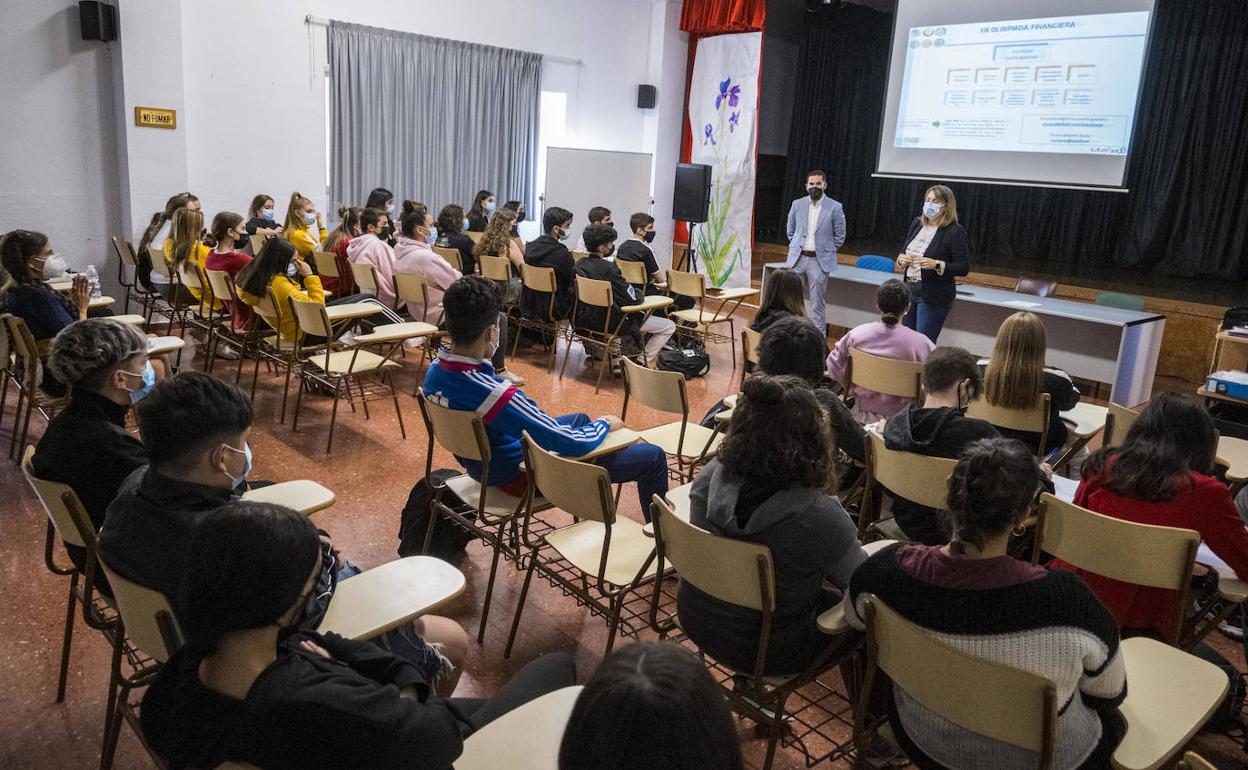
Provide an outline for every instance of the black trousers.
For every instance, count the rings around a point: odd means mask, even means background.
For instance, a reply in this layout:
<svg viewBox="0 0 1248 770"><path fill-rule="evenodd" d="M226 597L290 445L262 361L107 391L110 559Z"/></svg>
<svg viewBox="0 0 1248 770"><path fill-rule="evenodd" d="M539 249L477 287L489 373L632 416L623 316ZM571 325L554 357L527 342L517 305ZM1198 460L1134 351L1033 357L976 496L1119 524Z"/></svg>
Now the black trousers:
<svg viewBox="0 0 1248 770"><path fill-rule="evenodd" d="M504 684L494 696L488 699L452 698L451 702L468 720L474 731L507 713L545 694L577 684L574 657L568 653L558 652L544 655L526 665Z"/></svg>

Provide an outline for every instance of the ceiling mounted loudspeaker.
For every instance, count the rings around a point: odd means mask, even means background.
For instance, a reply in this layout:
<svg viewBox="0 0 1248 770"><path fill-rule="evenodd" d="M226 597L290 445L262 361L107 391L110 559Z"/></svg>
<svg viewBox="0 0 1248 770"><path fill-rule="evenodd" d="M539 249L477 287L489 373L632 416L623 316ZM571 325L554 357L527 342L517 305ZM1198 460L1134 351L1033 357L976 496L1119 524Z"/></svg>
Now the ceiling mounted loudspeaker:
<svg viewBox="0 0 1248 770"><path fill-rule="evenodd" d="M81 38L86 41L95 40L105 42L117 41L117 24L116 7L97 0L82 0L78 3L81 29Z"/></svg>
<svg viewBox="0 0 1248 770"><path fill-rule="evenodd" d="M640 109L652 109L656 107L657 103L657 90L656 86L647 84L639 84L637 92L637 107Z"/></svg>

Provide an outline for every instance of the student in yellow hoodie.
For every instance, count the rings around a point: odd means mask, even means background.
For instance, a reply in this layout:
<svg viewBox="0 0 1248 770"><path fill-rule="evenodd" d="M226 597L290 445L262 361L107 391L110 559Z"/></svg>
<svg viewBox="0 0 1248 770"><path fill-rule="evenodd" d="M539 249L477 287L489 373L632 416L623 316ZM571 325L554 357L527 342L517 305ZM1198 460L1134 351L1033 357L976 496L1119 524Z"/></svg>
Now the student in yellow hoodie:
<svg viewBox="0 0 1248 770"><path fill-rule="evenodd" d="M316 207L313 201L297 192L293 192L291 197L286 216L283 235L296 249L301 259L306 262L311 262L313 252L321 249L321 245L327 237L328 233L324 225L323 215Z"/></svg>
<svg viewBox="0 0 1248 770"><path fill-rule="evenodd" d="M177 275L180 268L189 261L203 271L205 260L211 249L203 240L207 236L204 231L204 218L201 210L188 207L175 211L169 236L163 244L163 252L172 274ZM206 306L215 303L210 288L205 285L203 293L208 296L201 298L201 290L188 286L184 286L197 302L204 298Z"/></svg>
<svg viewBox="0 0 1248 770"><path fill-rule="evenodd" d="M295 321L289 309L291 297L304 301L313 301L326 305L324 292L319 277L313 273L309 264L298 256L294 246L289 241L279 238L270 238L256 257L238 272L236 282L240 297L247 304L257 308L256 312L273 328L278 331L283 341L294 341L297 329ZM402 317L393 311L389 311L369 295L358 294L336 298L328 304L340 304L370 302L376 304L378 312L361 320L370 326L403 321ZM271 288L277 306L281 311L281 321L260 311L258 306ZM305 339L305 344L322 341L309 335Z"/></svg>

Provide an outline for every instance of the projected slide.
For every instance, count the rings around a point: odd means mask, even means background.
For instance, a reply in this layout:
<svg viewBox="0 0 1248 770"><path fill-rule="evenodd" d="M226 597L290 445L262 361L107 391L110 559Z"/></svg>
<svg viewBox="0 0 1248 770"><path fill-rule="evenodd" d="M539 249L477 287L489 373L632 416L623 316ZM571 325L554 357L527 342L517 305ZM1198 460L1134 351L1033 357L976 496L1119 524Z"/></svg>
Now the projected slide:
<svg viewBox="0 0 1248 770"><path fill-rule="evenodd" d="M896 148L1127 156L1148 33L1149 12L1113 13L911 27L906 31L904 67L893 143Z"/></svg>

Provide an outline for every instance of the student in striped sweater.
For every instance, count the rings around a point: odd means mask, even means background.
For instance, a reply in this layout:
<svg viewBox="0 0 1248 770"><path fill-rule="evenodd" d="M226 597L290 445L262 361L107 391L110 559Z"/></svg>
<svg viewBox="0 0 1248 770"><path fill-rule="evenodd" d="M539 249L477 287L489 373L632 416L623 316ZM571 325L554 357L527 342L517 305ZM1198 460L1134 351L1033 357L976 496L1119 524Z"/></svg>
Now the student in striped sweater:
<svg viewBox="0 0 1248 770"><path fill-rule="evenodd" d="M1056 684L1059 710L1053 768L1105 768L1124 731L1116 710L1126 693L1125 670L1115 620L1081 581L1062 570L1050 570L1008 557L1007 545L1040 487L1042 475L1036 461L1022 442L996 437L975 442L964 451L950 480L949 500L953 539L945 546L899 545L884 549L867 560L852 576L845 609L849 623L864 628L865 596L871 593L911 622L930 631L939 640L967 654L1045 676ZM920 768L1035 768L1038 760L1036 753L963 729L936 715L893 685L888 717L902 749Z"/></svg>

